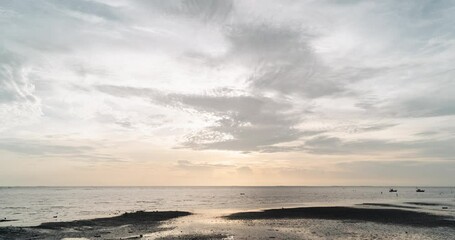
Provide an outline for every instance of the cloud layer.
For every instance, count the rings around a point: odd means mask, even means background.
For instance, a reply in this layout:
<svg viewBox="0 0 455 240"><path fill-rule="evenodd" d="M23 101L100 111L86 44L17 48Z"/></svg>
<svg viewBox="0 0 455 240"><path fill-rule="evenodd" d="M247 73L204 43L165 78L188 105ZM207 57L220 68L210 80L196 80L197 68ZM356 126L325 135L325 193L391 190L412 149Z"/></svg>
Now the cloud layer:
<svg viewBox="0 0 455 240"><path fill-rule="evenodd" d="M455 4L451 1L284 1L115 1L95 0L83 1L1 1L0 7L0 150L11 162L25 155L41 160L50 156L71 162L103 161L142 162L154 152L143 152L140 157L131 150L150 146L161 151L185 152L188 156L204 158L203 164L179 161L179 169L215 168L227 165L243 174L252 174L259 158L268 158L271 164L283 160L298 168L301 161L326 163L328 168L336 163L324 159L335 157L344 162L351 159L370 161L372 165L384 166L381 161L417 161L425 163L454 160L455 70L452 64L455 60ZM178 159L168 155L156 162L172 167ZM248 155L253 158L244 164L232 159L232 154L240 158ZM218 151L217 159L205 159L209 151Z"/></svg>

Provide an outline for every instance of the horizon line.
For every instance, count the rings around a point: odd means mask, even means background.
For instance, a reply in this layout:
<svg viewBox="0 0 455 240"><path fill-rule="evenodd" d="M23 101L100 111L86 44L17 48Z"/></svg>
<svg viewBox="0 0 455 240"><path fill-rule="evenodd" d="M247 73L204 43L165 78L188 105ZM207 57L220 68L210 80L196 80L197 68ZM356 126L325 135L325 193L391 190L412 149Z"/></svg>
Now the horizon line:
<svg viewBox="0 0 455 240"><path fill-rule="evenodd" d="M10 185L0 185L0 188L21 188L21 187L25 188L29 187L30 188L40 188L38 187L47 188L72 188L97 187L101 188L105 187L107 188L109 187L114 188L129 187L133 188L134 187L383 187L387 188L392 187L407 187L405 188L414 187L414 188L421 187L438 187L455 188L455 185L14 185L16 186Z"/></svg>

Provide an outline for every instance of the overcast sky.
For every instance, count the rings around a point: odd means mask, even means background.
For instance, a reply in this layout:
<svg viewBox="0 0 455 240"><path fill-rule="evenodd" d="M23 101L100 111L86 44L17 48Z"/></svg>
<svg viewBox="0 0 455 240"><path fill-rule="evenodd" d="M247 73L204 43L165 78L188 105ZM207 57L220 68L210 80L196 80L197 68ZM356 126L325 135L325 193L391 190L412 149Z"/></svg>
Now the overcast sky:
<svg viewBox="0 0 455 240"><path fill-rule="evenodd" d="M455 1L177 1L83 0L26 1L0 0L0 185L374 185L395 186L453 185L455 181Z"/></svg>

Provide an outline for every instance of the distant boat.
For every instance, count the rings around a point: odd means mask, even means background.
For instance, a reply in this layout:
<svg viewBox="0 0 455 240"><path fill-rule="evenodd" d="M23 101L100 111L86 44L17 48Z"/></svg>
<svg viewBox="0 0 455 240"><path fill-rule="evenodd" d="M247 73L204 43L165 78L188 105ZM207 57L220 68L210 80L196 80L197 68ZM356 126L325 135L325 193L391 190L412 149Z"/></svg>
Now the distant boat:
<svg viewBox="0 0 455 240"><path fill-rule="evenodd" d="M388 191L391 192L397 192L397 189L394 189L392 188Z"/></svg>
<svg viewBox="0 0 455 240"><path fill-rule="evenodd" d="M418 188L417 187L416 192L425 192L425 190L423 189Z"/></svg>
<svg viewBox="0 0 455 240"><path fill-rule="evenodd" d="M245 193L240 193L240 195L245 195Z"/></svg>

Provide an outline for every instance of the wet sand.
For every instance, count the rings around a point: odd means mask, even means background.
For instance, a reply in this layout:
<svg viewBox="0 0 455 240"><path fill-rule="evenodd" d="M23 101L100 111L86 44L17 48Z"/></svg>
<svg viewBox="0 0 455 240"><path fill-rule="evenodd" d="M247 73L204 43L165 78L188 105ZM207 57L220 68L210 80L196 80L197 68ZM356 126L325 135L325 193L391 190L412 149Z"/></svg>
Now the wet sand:
<svg viewBox="0 0 455 240"><path fill-rule="evenodd" d="M163 237L157 238L157 240L176 240L174 239L181 240L214 240L225 239L229 239L229 236L224 234L186 234L184 235L174 235Z"/></svg>
<svg viewBox="0 0 455 240"><path fill-rule="evenodd" d="M124 225L144 225L157 222L179 217L190 215L192 213L186 212L176 211L152 212L139 211L131 213L125 213L119 216L112 217L106 218L100 218L88 220L80 220L65 222L53 222L43 223L35 228L48 229L54 229L56 230L64 228L88 227L116 227Z"/></svg>
<svg viewBox="0 0 455 240"><path fill-rule="evenodd" d="M438 207L436 206L446 207L453 206L452 204L442 203L423 202L405 202L405 204L407 204L419 206L425 206Z"/></svg>
<svg viewBox="0 0 455 240"><path fill-rule="evenodd" d="M0 239L59 239L68 238L111 239L128 239L141 238L144 234L163 230L159 226L162 221L170 220L176 218L191 215L191 212L173 211L150 212L138 211L137 212L127 213L114 217L100 218L85 220L80 220L64 222L51 222L43 223L35 227L4 227L0 228Z"/></svg>
<svg viewBox="0 0 455 240"><path fill-rule="evenodd" d="M200 213L177 219L175 223L176 228L171 230L158 232L145 236L145 239L243 239L251 240L276 239L298 240L303 239L335 239L339 240L350 239L396 239L400 240L411 239L452 239L455 234L454 225L449 223L450 217L425 213L424 209L419 209L420 212L402 210L394 211L387 203L383 206L378 202L379 206L345 207L317 207L280 209L250 212L212 213L204 214ZM359 211L363 217L356 217ZM449 212L438 211L443 215ZM418 221L411 220L417 216ZM384 214L392 214L384 218ZM448 221L441 224L441 221ZM309 212L313 212L310 216Z"/></svg>
<svg viewBox="0 0 455 240"><path fill-rule="evenodd" d="M400 205L396 204L380 203L363 203L361 204L357 204L359 205L368 206L385 207L399 208L410 209L419 209L418 207L408 206Z"/></svg>
<svg viewBox="0 0 455 240"><path fill-rule="evenodd" d="M309 207L274 209L259 211L240 212L230 211L222 213L214 211L190 213L186 212L145 212L141 211L108 218L102 218L64 222L54 222L44 223L35 227L6 227L0 228L0 239L61 239L68 238L91 239L158 239L162 240L173 239L189 240L248 239L258 240L264 239L371 239L448 239L455 234L455 222L452 216L437 215L422 211L399 209L400 204L380 203L367 203L363 205L344 207Z"/></svg>
<svg viewBox="0 0 455 240"><path fill-rule="evenodd" d="M0 222L7 222L18 221L16 219L0 219Z"/></svg>
<svg viewBox="0 0 455 240"><path fill-rule="evenodd" d="M337 220L365 221L378 223L400 225L406 225L418 227L446 227L455 228L455 219L444 216L431 214L423 212L411 211L398 209L380 208L367 208L345 207L305 207L303 208L294 208L272 209L262 211L250 212L241 212L232 214L225 217L226 219L235 220L273 219L314 219Z"/></svg>

